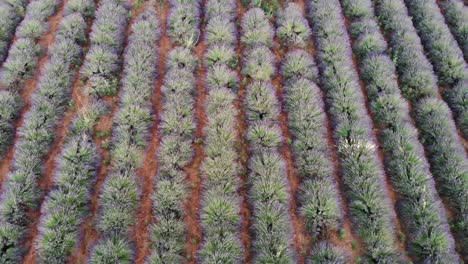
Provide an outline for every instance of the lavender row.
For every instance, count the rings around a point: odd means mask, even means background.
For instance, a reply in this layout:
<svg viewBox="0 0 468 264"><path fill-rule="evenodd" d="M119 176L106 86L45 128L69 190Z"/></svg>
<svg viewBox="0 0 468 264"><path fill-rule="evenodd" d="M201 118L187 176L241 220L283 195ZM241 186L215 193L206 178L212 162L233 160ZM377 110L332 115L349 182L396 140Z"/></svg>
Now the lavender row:
<svg viewBox="0 0 468 264"><path fill-rule="evenodd" d="M468 137L468 107L466 104L466 98L468 98L468 69L462 53L445 22L443 17L435 0L427 1L415 0L413 1L406 1L414 25L417 29L427 53L429 59L432 63L439 80L439 84L449 86L442 93L448 105L452 110L456 121L459 128L465 137Z"/></svg>
<svg viewBox="0 0 468 264"><path fill-rule="evenodd" d="M119 95L119 105L113 121L112 144L110 154L111 158L110 169L102 188L99 199L99 211L96 227L103 237L96 242L90 259L91 263L122 262L128 262L132 260L134 255L130 231L135 224L136 218L136 212L139 205L140 195L140 183L138 179L137 170L142 163L153 119L151 101L155 80L156 73L157 53L155 48L157 41L160 37L160 29L158 18L153 10L147 10L138 16L131 26L131 32L128 39L128 45L125 51L122 83Z"/></svg>
<svg viewBox="0 0 468 264"><path fill-rule="evenodd" d="M240 185L239 176L239 159L236 147L238 141L236 133L237 124L236 119L238 111L235 107L236 94L239 83L234 63L230 65L228 61L221 60L213 63L206 61L207 69L206 83L208 90L206 101L206 107L207 123L205 129L205 149L206 157L202 164L202 176L204 181L201 214L201 223L204 235L204 239L199 254L200 263L242 263L244 254L240 236L241 219L240 214L240 197L237 192ZM237 14L236 1L211 0L206 3L207 9L207 21L205 33L205 41L208 50L205 54L209 54L219 47L225 47L234 52L234 46L237 42L236 26L234 14Z"/></svg>
<svg viewBox="0 0 468 264"><path fill-rule="evenodd" d="M354 42L353 49L359 61L361 76L366 85L367 94L374 122L379 129L379 137L383 150L387 155L386 164L386 170L394 188L398 192L400 199L397 208L406 231L410 254L420 261L435 263L446 261L456 262L453 239L450 233L444 210L436 190L422 146L418 140L417 131L412 123L407 105L399 90L394 64L386 53L387 44L375 19L374 11L370 0L343 0L343 6L346 14L351 21L349 28L350 34Z"/></svg>
<svg viewBox="0 0 468 264"><path fill-rule="evenodd" d="M28 215L29 212L38 208L42 194L39 184L40 178L44 176L43 160L50 150L55 137L53 133L64 112L68 106L74 76L76 72L76 65L80 64L80 57L85 39L86 24L81 14L76 13L63 17L56 35L56 39L49 51L50 58L45 65L39 80L37 91L33 94L31 107L25 116L24 123L18 130L19 139L15 150L13 164L7 178L2 187L2 197L0 207L0 214L1 244L4 249L0 255L1 263L17 263L22 257L24 250L22 240L25 236L28 226L32 222Z"/></svg>
<svg viewBox="0 0 468 264"><path fill-rule="evenodd" d="M439 5L441 9L444 13L445 20L456 40L464 55L465 61L468 60L468 8L464 4L463 0L442 0Z"/></svg>
<svg viewBox="0 0 468 264"><path fill-rule="evenodd" d="M159 164L153 197L153 214L158 221L151 226L152 252L148 263L182 262L185 258L185 242L187 234L185 223L185 203L189 189L186 179L187 174L185 168L191 162L193 155L192 145L195 135L195 122L194 109L195 83L194 72L197 65L197 60L190 50L182 47L177 47L169 53L167 60L167 71L162 89L163 97L163 104L161 114L161 145L157 156Z"/></svg>
<svg viewBox="0 0 468 264"><path fill-rule="evenodd" d="M192 49L198 41L200 17L198 0L189 2L173 0L170 7L170 15L167 29L173 43L179 46L173 49L168 55L166 62L166 74L162 88L162 104L160 128L161 134L161 143L157 154L158 164L158 170L155 179L153 198L153 215L157 222L151 225L150 237L152 241L151 253L146 263L183 263L187 258L185 249L187 236L187 228L185 222L186 211L185 206L190 188L186 180L187 176L186 168L190 163L194 155L193 145L195 140L196 121L194 113L196 89L195 72L199 64L198 60L194 55Z"/></svg>
<svg viewBox="0 0 468 264"><path fill-rule="evenodd" d="M396 1L380 0L376 6L376 12L385 32L389 38L389 45L392 49L391 56L396 63L396 67L399 74L400 86L403 96L413 104L412 114L420 133L419 137L425 148L427 158L431 166L432 174L437 184L439 194L456 213L453 224L466 245L467 238L468 202L467 175L468 169L466 155L459 138L450 111L445 103L437 97L437 87L431 66L426 58L420 41L409 17L403 1ZM419 91L431 91L429 93Z"/></svg>
<svg viewBox="0 0 468 264"><path fill-rule="evenodd" d="M27 4L27 0L16 0L12 1L2 0L0 2L0 58L0 64L4 61L8 54L8 50L10 46L10 43L13 39L15 31L17 27L25 15L25 11Z"/></svg>
<svg viewBox="0 0 468 264"><path fill-rule="evenodd" d="M279 153L279 149L283 141L282 134L279 123L280 105L275 93L276 89L271 82L276 69L275 58L272 52L269 48L272 44L274 31L263 11L258 8L253 8L246 12L241 23L242 31L241 42L245 47L242 73L250 82L247 89L244 105L248 126L247 131L247 138L249 145L248 180L251 187L249 191L249 197L252 207L252 222L254 262L263 263L293 263L295 258L291 244L293 235L291 220L288 212L290 196L286 170L286 162Z"/></svg>
<svg viewBox="0 0 468 264"><path fill-rule="evenodd" d="M121 68L120 61L120 57L124 47L124 39L129 17L128 7L125 4L115 0L103 0L99 8L96 13L95 22L92 27L90 39L91 43L89 51L86 55L84 65L81 70L81 78L85 84L85 92L93 98L99 100L106 96L116 95L118 90L118 74Z"/></svg>
<svg viewBox="0 0 468 264"><path fill-rule="evenodd" d="M7 58L0 70L0 97L2 101L0 105L0 159L12 144L15 133L14 123L24 103L19 93L24 87L25 81L34 76L41 53L41 47L38 43L39 40L49 29L48 17L54 14L60 3L58 0L34 0L28 6L21 24L17 27L16 34L17 39L11 47ZM15 4L17 11L22 13L22 4Z"/></svg>
<svg viewBox="0 0 468 264"><path fill-rule="evenodd" d="M200 37L200 5L199 0L182 1L178 0L171 0L170 3L171 8L167 26L168 34L175 45L190 48L194 47L198 41Z"/></svg>
<svg viewBox="0 0 468 264"><path fill-rule="evenodd" d="M327 239L332 232L336 232L343 223L343 215L338 195L337 184L334 178L334 171L329 147L323 138L327 138L326 116L321 92L317 84L319 80L317 67L313 58L305 49L311 37L311 30L298 4L288 4L284 11L279 13L277 30L277 34L283 47L290 47L290 51L284 57L281 68L281 74L283 78L285 110L288 114L288 127L292 137L292 148L296 165L301 182L298 197L300 212L306 223L306 229L318 242L313 248L311 255L311 262L323 263L327 260L320 252L327 251L330 259L334 259L335 263L346 263L346 256Z"/></svg>
<svg viewBox="0 0 468 264"><path fill-rule="evenodd" d="M394 216L387 193L383 171L377 156L377 147L371 128L372 124L366 110L364 98L359 86L358 77L352 62L352 53L338 1L331 1L315 0L310 3L310 16L317 38L317 51L322 78L321 82L330 116L341 167L342 178L347 194L348 205L356 233L360 238L364 247L365 257L374 262L397 262L397 257L394 224Z"/></svg>

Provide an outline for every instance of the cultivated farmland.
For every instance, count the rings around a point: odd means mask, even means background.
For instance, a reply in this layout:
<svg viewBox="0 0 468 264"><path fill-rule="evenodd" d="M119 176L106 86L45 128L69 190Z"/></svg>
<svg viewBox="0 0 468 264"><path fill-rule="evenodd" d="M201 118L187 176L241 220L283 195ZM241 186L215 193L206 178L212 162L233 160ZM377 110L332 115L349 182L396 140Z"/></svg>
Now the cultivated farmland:
<svg viewBox="0 0 468 264"><path fill-rule="evenodd" d="M468 5L461 0L19 0L0 0L0 264L29 263L151 264L330 263L422 263L455 264L468 262Z"/></svg>

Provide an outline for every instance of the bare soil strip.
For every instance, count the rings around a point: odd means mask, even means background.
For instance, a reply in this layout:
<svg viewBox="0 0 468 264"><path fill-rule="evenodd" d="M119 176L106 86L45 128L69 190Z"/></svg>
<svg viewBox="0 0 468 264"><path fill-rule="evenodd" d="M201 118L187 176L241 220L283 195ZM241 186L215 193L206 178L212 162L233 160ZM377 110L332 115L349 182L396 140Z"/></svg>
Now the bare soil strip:
<svg viewBox="0 0 468 264"><path fill-rule="evenodd" d="M142 186L141 205L138 212L137 221L134 232L134 236L136 243L137 254L135 264L143 264L145 260L150 253L150 241L148 228L149 224L154 221L152 213L152 195L154 188L154 178L157 172L158 162L156 156L160 143L160 135L159 130L160 118L160 114L162 110L161 97L161 89L165 75L166 59L168 52L173 48L167 33L167 18L169 14L169 4L163 4L158 6L158 14L160 18L160 23L162 31L161 39L158 44L159 50L159 60L157 72L157 78L156 85L153 96L151 100L153 107L153 112L155 120L151 135L151 140L145 155L143 166L139 172L141 179Z"/></svg>
<svg viewBox="0 0 468 264"><path fill-rule="evenodd" d="M238 113L236 120L238 127L238 138L239 146L238 144L239 160L241 168L240 179L240 187L238 192L241 197L241 209L240 213L242 218L241 227L241 238L244 248L244 263L251 264L251 243L252 245L251 236L251 206L248 197L248 174L247 170L248 164L248 143L246 139L247 128L246 115L243 107L246 94L246 87L244 83L244 79L241 73L241 62L243 55L243 48L239 38L237 50L237 54L239 62L239 66L237 72L240 82L237 101L235 103ZM241 0L237 0L237 10L238 12L237 19L240 23L246 10L243 6ZM238 28L238 32L242 32L240 26Z"/></svg>
<svg viewBox="0 0 468 264"><path fill-rule="evenodd" d="M205 24L204 23L204 13L201 11L200 39L194 51L199 61L199 67L196 74L196 82L197 96L195 106L195 116L197 124L196 129L196 140L193 144L194 152L194 158L191 163L186 169L189 186L192 188L192 192L186 202L186 215L185 220L188 230L186 245L188 263L192 264L197 263L196 259L198 250L200 248L202 237L202 231L199 219L199 212L201 205L202 181L200 173L200 168L205 156L203 145L203 132L207 121L204 107L206 99L206 90L204 85L206 74L206 69L203 63L204 54L206 49L206 45L204 39ZM202 10L206 4L206 0L203 0L201 6Z"/></svg>

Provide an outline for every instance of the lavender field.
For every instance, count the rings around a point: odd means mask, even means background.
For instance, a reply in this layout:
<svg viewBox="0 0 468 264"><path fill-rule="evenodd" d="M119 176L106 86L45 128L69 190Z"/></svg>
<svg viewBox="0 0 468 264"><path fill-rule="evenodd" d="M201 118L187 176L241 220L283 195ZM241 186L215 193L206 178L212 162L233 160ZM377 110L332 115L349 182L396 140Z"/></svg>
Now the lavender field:
<svg viewBox="0 0 468 264"><path fill-rule="evenodd" d="M0 264L20 263L159 264L228 264L249 263L272 264L303 263L319 264L364 263L468 263L468 5L462 0L29 0L0 0Z"/></svg>

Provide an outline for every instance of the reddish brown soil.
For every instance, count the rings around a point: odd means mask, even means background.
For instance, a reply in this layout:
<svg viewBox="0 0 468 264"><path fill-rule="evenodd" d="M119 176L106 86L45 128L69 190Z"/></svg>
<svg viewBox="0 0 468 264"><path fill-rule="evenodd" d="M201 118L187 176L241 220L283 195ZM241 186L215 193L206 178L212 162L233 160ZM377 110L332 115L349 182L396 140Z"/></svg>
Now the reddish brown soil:
<svg viewBox="0 0 468 264"><path fill-rule="evenodd" d="M306 16L307 5L305 1L306 0L298 0L294 2L297 3L303 12L303 14L305 14Z"/></svg>
<svg viewBox="0 0 468 264"><path fill-rule="evenodd" d="M145 159L142 167L139 172L142 183L142 188L141 205L138 212L137 221L134 231L134 237L136 244L137 253L135 263L138 264L143 264L150 251L150 240L148 230L148 225L155 220L152 214L152 195L154 188L153 183L157 171L158 163L156 156L157 150L160 144L160 136L159 129L160 118L159 114L162 110L161 99L161 88L163 84L165 69L165 65L167 53L172 49L172 45L167 34L166 22L169 11L169 5L164 5L164 7L160 6L158 12L162 29L162 36L159 42L159 61L157 73L159 74L154 93L151 100L154 109L155 121L151 135L151 140L145 155Z"/></svg>
<svg viewBox="0 0 468 264"><path fill-rule="evenodd" d="M201 200L202 184L201 185L200 167L205 157L203 142L194 142L193 146L195 154L191 163L186 169L188 183L192 189L192 192L186 202L186 213L185 220L188 230L186 245L188 263L197 263L197 252L201 244L202 236L202 231L199 219L199 213ZM204 82L206 74L206 70L203 61L206 45L203 38L204 34L205 26L203 23L200 29L200 40L195 49L196 56L198 57L200 66L197 73L197 97L195 105L195 116L197 121L196 134L196 139L198 140L203 139L203 134L204 128L207 122L204 106L206 99L206 91L204 86ZM204 7L207 1L203 0L202 7Z"/></svg>
<svg viewBox="0 0 468 264"><path fill-rule="evenodd" d="M241 238L244 248L244 263L251 264L251 243L252 245L251 236L251 207L249 203L247 185L248 187L248 177L247 173L248 159L248 143L246 139L247 125L245 117L246 115L243 106L246 94L246 88L243 81L244 80L240 70L240 65L237 72L240 82L238 93L238 98L235 104L238 113L237 120L238 129L237 133L239 145L238 144L239 160L242 173L239 175L241 182L238 192L241 198L241 210L240 212L242 220L241 225ZM237 1L238 9L238 14L237 18L239 22L243 17L246 10L242 5L241 0ZM240 61L243 57L243 48L239 40L237 54ZM240 27L238 27L238 31L240 32Z"/></svg>
<svg viewBox="0 0 468 264"><path fill-rule="evenodd" d="M15 149L16 142L18 142L19 137L16 133L14 140L14 142L10 148L5 154L5 155L0 164L0 188L1 190L1 186L6 178L11 166L13 162L13 158ZM22 123L23 117L24 119L24 114L22 110L20 120L17 122L15 122L15 132L19 128Z"/></svg>

